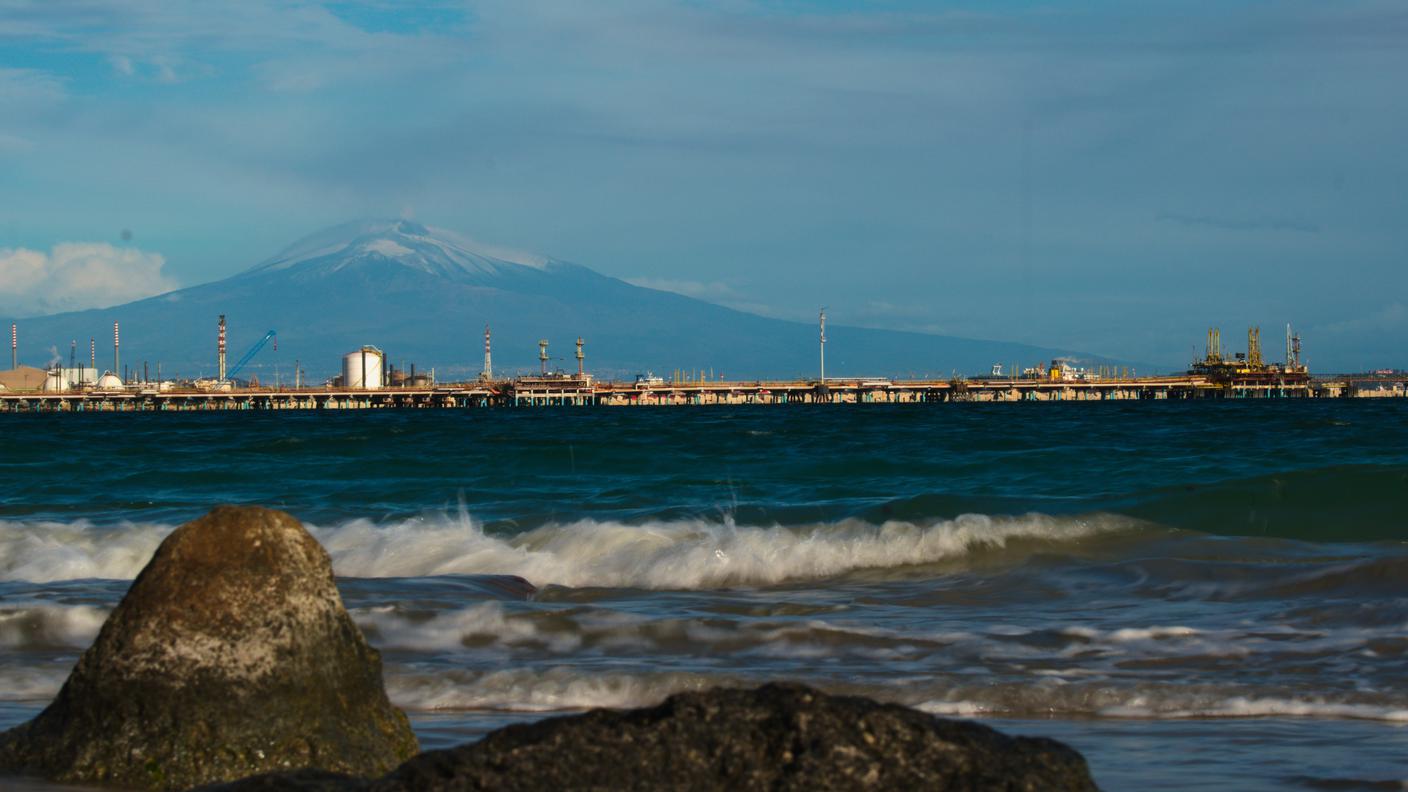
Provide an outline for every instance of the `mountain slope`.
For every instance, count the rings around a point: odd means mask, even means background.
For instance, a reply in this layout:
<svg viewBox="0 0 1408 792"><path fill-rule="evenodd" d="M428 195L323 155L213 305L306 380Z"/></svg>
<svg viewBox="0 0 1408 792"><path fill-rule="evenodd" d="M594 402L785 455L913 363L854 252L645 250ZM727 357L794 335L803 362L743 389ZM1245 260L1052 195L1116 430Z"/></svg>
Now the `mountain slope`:
<svg viewBox="0 0 1408 792"><path fill-rule="evenodd" d="M164 376L210 375L215 369L216 316L228 315L231 364L269 329L277 329L279 350L266 349L247 370L268 381L277 368L286 380L296 359L311 378L321 379L338 371L340 355L368 343L383 348L396 366L436 367L441 380L473 376L481 369L483 325L492 325L494 360L497 373L529 372L537 368L537 340L549 339L553 365L573 369L572 344L579 335L586 340L587 365L600 376L629 376L639 371L710 370L731 378L814 376L817 369L817 327L761 317L667 292L638 287L570 263L487 248L452 233L406 221L368 221L342 225L303 239L265 262L233 277L114 307L22 320L25 360L42 364L34 350L56 347L66 359L70 339L79 340L80 357L86 361L88 337L97 338L99 368L112 367L111 322L121 321L124 365L162 362ZM828 375L904 376L986 372L993 363L1029 365L1067 355L1097 362L1098 357L1018 344L839 326L828 326Z"/></svg>

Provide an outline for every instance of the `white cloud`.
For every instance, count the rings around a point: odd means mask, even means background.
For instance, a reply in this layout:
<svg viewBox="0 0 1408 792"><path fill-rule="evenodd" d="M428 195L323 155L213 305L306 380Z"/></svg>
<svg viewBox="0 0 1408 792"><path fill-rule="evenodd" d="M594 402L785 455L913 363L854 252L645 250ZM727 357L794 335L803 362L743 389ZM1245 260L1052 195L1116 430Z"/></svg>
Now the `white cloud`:
<svg viewBox="0 0 1408 792"><path fill-rule="evenodd" d="M111 65L114 71L123 76L133 76L135 73L135 67L131 58L124 55L112 55L109 59Z"/></svg>
<svg viewBox="0 0 1408 792"><path fill-rule="evenodd" d="M160 255L133 248L119 248L106 243L57 243L49 253L22 248L0 248L0 312L15 315L38 315L114 305L173 290L178 286L162 272L166 260Z"/></svg>

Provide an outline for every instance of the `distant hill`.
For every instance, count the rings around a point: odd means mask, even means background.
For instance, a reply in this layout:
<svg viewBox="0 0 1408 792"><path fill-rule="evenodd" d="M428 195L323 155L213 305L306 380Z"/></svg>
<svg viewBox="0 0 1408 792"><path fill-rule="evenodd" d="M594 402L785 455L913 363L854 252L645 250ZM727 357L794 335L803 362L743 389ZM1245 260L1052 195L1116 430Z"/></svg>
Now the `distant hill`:
<svg viewBox="0 0 1408 792"><path fill-rule="evenodd" d="M348 223L305 238L269 260L233 277L114 307L20 320L25 349L56 347L66 362L71 340L78 340L80 359L87 361L89 337L97 338L99 369L112 367L111 322L121 322L123 363L134 367L161 362L164 376L208 376L214 373L217 315L228 315L231 365L270 328L278 331L278 350L267 347L245 371L271 382L277 368L286 381L296 359L310 379L319 381L337 372L341 355L368 343L384 349L393 365L436 369L440 380L471 377L482 369L482 333L491 324L496 374L536 371L539 339L548 339L554 366L573 370L573 342L585 338L588 369L601 377L627 377L648 370L667 377L676 369L709 371L735 379L817 375L817 328L813 325L761 317L672 293L635 286L572 263L487 249L450 232L407 221L385 220ZM994 363L1030 365L1069 356L1091 364L1114 362L1094 355L1004 342L828 325L827 376L901 376L987 373Z"/></svg>

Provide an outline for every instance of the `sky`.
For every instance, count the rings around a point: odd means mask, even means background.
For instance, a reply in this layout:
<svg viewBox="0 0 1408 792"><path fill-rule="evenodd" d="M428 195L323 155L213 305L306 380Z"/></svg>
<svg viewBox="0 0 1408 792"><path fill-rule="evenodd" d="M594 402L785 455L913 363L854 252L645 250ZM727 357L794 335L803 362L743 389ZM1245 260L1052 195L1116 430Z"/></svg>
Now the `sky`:
<svg viewBox="0 0 1408 792"><path fill-rule="evenodd" d="M613 276L772 316L811 322L824 304L829 322L1024 342L1178 365L1201 351L1208 326L1219 326L1237 350L1249 324L1276 340L1294 322L1313 370L1344 371L1408 364L1408 3L1375 2L904 2L594 0L590 2L353 2L0 0L0 316L109 305L247 270L303 235L358 217L409 217L495 243L576 262Z"/></svg>

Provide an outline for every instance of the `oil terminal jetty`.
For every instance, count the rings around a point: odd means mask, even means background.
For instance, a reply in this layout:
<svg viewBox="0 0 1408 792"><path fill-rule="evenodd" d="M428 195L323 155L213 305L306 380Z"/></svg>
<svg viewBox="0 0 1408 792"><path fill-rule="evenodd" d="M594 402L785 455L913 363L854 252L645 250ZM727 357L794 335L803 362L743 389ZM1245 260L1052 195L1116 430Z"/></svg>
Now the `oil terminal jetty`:
<svg viewBox="0 0 1408 792"><path fill-rule="evenodd" d="M499 381L361 388L331 386L295 388L253 387L218 390L142 387L96 388L73 392L0 392L0 412L271 410L336 410L361 409L585 406L787 405L810 404L1072 401L1157 399L1359 397L1375 395L1405 397L1403 382L1376 382L1331 380L1270 381L1229 384L1198 374L1181 376L1073 381L1013 378L930 380L869 380L851 379L733 382L722 381L610 382L572 376L525 377Z"/></svg>
<svg viewBox="0 0 1408 792"><path fill-rule="evenodd" d="M1408 373L1389 370L1356 377L1314 378L1300 361L1300 338L1287 332L1286 363L1268 363L1262 358L1258 328L1248 331L1248 352L1223 355L1219 330L1209 330L1206 355L1182 374L1140 377L1112 368L1082 369L1061 360L1004 373L999 365L988 376L915 379L824 377L824 329L820 376L812 379L733 381L677 374L671 380L642 374L633 381L599 380L585 370L582 338L576 341L577 372L548 372L547 341L540 342L541 371L532 376L494 378L486 328L484 372L475 380L439 384L432 375L392 370L380 349L367 345L343 357L342 374L319 386L267 386L235 380L225 364L225 327L220 319L218 378L188 382L149 380L144 369L137 378L97 372L96 366L42 369L19 367L0 373L0 413L270 410L333 410L429 408L764 405L1144 400L1408 397ZM256 347L234 368L234 372L258 351ZM270 330L258 348L275 336ZM117 332L114 327L116 368Z"/></svg>

